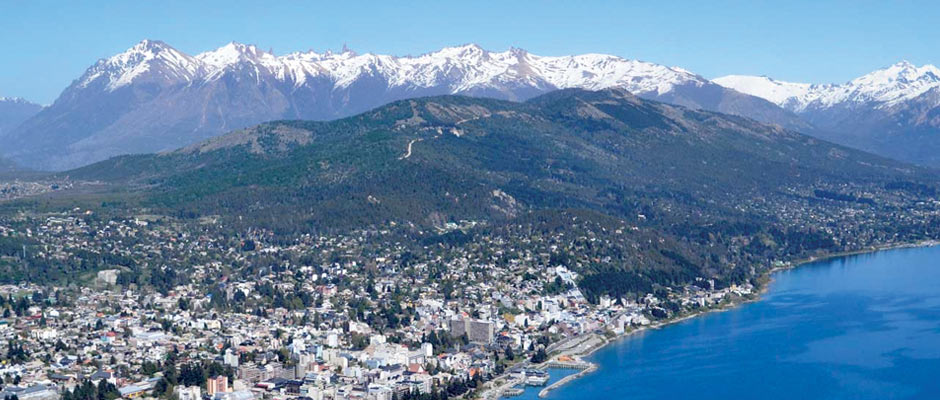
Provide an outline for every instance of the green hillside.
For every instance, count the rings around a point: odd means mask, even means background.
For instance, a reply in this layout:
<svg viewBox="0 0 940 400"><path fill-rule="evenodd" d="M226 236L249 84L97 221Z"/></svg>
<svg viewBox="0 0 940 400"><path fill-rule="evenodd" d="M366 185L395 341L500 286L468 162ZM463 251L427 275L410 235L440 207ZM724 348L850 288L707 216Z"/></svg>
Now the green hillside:
<svg viewBox="0 0 940 400"><path fill-rule="evenodd" d="M482 238L502 237L508 240L529 235L581 235L595 238L572 254L588 294L642 292L655 284L674 285L706 278L732 283L754 278L774 260L792 259L889 243L940 237L940 222L918 210L935 198L937 182L934 172L903 164L739 117L694 110L639 99L625 92L566 90L545 95L523 103L450 96L400 101L351 118L328 122L281 121L263 124L168 154L120 157L67 173L74 179L108 181L107 196L132 200L120 207L141 207L188 220L218 215L232 231L261 226L286 237L306 232L346 231L364 227L411 227L406 234L417 242L460 247ZM438 236L432 228L464 220L486 222L476 228Z"/></svg>
<svg viewBox="0 0 940 400"><path fill-rule="evenodd" d="M154 205L200 213L253 215L289 213L303 217L294 221L318 226L356 225L393 220L430 224L439 219L504 218L525 210L549 208L588 208L623 217L632 217L636 198L663 198L716 213L745 196L779 196L784 191L797 192L855 182L869 183L931 179L928 174L911 167L741 118L644 101L619 91L591 92L574 90L557 92L522 103L455 97L439 97L397 102L358 116L329 123L292 121L268 123L169 154L121 157L70 172L71 177L133 183L146 188Z"/></svg>

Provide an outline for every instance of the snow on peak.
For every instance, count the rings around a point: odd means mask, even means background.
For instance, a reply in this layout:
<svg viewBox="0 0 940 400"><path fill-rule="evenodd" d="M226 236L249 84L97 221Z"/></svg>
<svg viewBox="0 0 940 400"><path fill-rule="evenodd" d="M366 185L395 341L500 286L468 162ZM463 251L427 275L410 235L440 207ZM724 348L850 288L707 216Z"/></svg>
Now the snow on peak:
<svg viewBox="0 0 940 400"><path fill-rule="evenodd" d="M744 93L760 97L784 107L799 112L811 108L829 108L842 104L870 104L877 108L889 107L904 101L912 99L932 89L940 86L940 69L932 65L917 66L907 61L902 61L895 64L872 72L842 84L831 84L815 85L783 82L764 77L734 75L713 79L715 83Z"/></svg>
<svg viewBox="0 0 940 400"><path fill-rule="evenodd" d="M428 56L435 57L469 59L477 59L483 57L489 53L489 52L477 45L472 43L459 46L450 47L446 47L440 50L428 54Z"/></svg>
<svg viewBox="0 0 940 400"><path fill-rule="evenodd" d="M539 68L549 81L559 88L580 88L595 90L617 87L624 88L635 94L654 93L661 94L671 91L675 86L689 84L700 86L708 83L705 79L691 73L661 65L637 60L629 60L614 56L602 54L585 54L572 56L554 57L538 57Z"/></svg>
<svg viewBox="0 0 940 400"><path fill-rule="evenodd" d="M940 70L931 64L918 67L906 61L902 61L893 65L873 72L853 80L845 85L841 85L845 97L858 102L873 101L890 105L919 96L934 87L940 86Z"/></svg>
<svg viewBox="0 0 940 400"><path fill-rule="evenodd" d="M145 77L161 77L173 84L189 84L217 79L237 67L245 66L258 77L268 73L277 79L300 87L313 78L326 79L337 87L348 87L364 77L382 78L392 88L418 89L444 86L453 94L478 89L498 89L509 84L523 84L544 89L561 88L580 88L596 90L619 86L636 94L653 93L662 94L684 84L705 85L708 81L686 70L602 54L590 54L555 57L537 56L517 47L501 52L492 52L472 43L443 49L417 56L399 57L367 53L361 55L346 49L340 53L296 52L280 56L261 50L256 46L232 42L215 50L204 52L193 57L186 55L159 41L144 40L125 52L100 61L86 72L79 84L84 87L99 79L107 78L107 89L113 90Z"/></svg>
<svg viewBox="0 0 940 400"><path fill-rule="evenodd" d="M197 73L198 65L191 57L182 53L161 41L153 40L143 40L127 50L111 57L100 60L86 72L79 82L79 87L85 87L101 78L107 79L106 88L112 91L132 83L139 77L145 76L150 72L157 75L161 79L176 81L192 79Z"/></svg>
<svg viewBox="0 0 940 400"><path fill-rule="evenodd" d="M231 42L216 50L202 53L194 57L210 67L221 68L241 62L256 62L265 58L275 58L271 54L258 49L256 45L248 45L235 42Z"/></svg>
<svg viewBox="0 0 940 400"><path fill-rule="evenodd" d="M284 60L288 59L291 55L280 58L275 56L271 53L261 50L256 45L248 45L235 42L231 42L215 50L197 54L194 58L200 62L205 73L203 80L210 81L218 78L225 74L228 70L236 66L249 65L256 73L256 79L260 79L260 70L267 70L277 74L282 78L288 73Z"/></svg>
<svg viewBox="0 0 940 400"><path fill-rule="evenodd" d="M8 97L0 96L0 103L26 104L33 104L33 103L23 98L19 97Z"/></svg>
<svg viewBox="0 0 940 400"><path fill-rule="evenodd" d="M794 98L799 98L806 95L812 87L808 84L778 81L765 76L730 75L714 79L713 82L725 87L731 88L739 92L762 98L782 106L786 104Z"/></svg>

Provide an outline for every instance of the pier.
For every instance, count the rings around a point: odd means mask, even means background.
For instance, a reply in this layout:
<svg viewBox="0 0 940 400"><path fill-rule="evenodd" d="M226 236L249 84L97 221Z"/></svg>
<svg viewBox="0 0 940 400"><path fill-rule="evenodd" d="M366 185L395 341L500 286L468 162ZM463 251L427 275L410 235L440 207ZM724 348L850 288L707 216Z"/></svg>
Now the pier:
<svg viewBox="0 0 940 400"><path fill-rule="evenodd" d="M545 369L546 368L571 369L585 370L591 368L592 364L586 362L580 361L565 362L557 361L550 361L544 364Z"/></svg>
<svg viewBox="0 0 940 400"><path fill-rule="evenodd" d="M567 383L590 373L596 370L597 366L593 364L584 362L574 363L566 363L554 362L548 364L555 364L551 367L558 368L574 368L581 369L581 371L575 374L569 375L554 383L546 387L539 392L538 396L542 398L546 397L550 391L562 386Z"/></svg>

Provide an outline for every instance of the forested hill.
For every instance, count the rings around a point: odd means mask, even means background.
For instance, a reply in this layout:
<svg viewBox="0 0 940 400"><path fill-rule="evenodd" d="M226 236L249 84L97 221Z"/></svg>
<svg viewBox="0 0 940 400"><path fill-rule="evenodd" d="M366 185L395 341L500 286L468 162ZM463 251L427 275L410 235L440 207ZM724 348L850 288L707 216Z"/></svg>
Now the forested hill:
<svg viewBox="0 0 940 400"><path fill-rule="evenodd" d="M643 100L619 90L598 91L564 90L544 95L523 103L452 96L399 101L353 117L330 122L285 121L262 124L168 154L119 157L67 173L73 178L103 180L144 192L151 205L198 215L215 214L247 216L262 224L297 224L312 228L349 226L394 221L429 225L455 219L502 219L535 209L588 208L619 217L635 218L638 213L658 214L647 209L669 203L707 215L741 214L739 205L753 199L784 199L788 196L812 196L815 190L839 193L861 183L881 187L892 182L933 185L934 177L927 171L742 118Z"/></svg>
<svg viewBox="0 0 940 400"><path fill-rule="evenodd" d="M97 180L107 184L93 201L96 217L83 217L89 225L105 216L125 218L143 213L174 221L161 224L238 241L263 227L268 239L291 245L308 233L353 234L369 242L368 232L391 232L410 254L474 254L497 264L508 249L548 257L547 264L568 266L581 275L578 285L592 301L602 294L637 297L656 289L709 281L721 285L752 282L776 262L940 237L940 202L936 202L937 180L933 172L839 146L743 118L700 111L639 99L625 92L565 90L548 94L523 103L450 96L399 101L357 116L330 122L285 121L263 124L170 153L120 157L67 173L74 180ZM83 262L65 268L38 258L24 266L9 266L8 277L61 268L56 274L44 273L39 276L71 276L83 271L111 267L109 260L76 254ZM140 259L139 274L154 261ZM70 199L64 209L76 209Z"/></svg>

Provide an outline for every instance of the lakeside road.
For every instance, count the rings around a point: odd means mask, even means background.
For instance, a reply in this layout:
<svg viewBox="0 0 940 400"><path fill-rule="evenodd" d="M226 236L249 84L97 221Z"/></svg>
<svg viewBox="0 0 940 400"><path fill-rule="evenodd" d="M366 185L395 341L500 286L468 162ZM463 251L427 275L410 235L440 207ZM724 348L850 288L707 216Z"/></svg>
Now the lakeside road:
<svg viewBox="0 0 940 400"><path fill-rule="evenodd" d="M905 243L892 245L878 246L867 249L816 256L791 262L779 267L772 268L766 272L762 276L766 281L754 296L731 302L720 306L693 312L654 322L648 325L629 330L610 339L593 332L586 334L566 338L547 347L548 353L561 352L552 356L548 361L533 367L543 369L555 367L574 368L583 368L580 372L569 375L541 390L538 395L541 399L547 396L550 392L599 369L599 365L582 359L611 343L648 330L657 329L710 313L727 311L740 305L760 300L769 287L774 273L821 261L837 258L903 248L940 246L940 241L930 240L915 243ZM501 390L494 393L488 390L484 392L484 399L498 399L501 394ZM557 360L560 356L569 356L575 361L571 363L564 363ZM486 397L490 394L496 397Z"/></svg>

